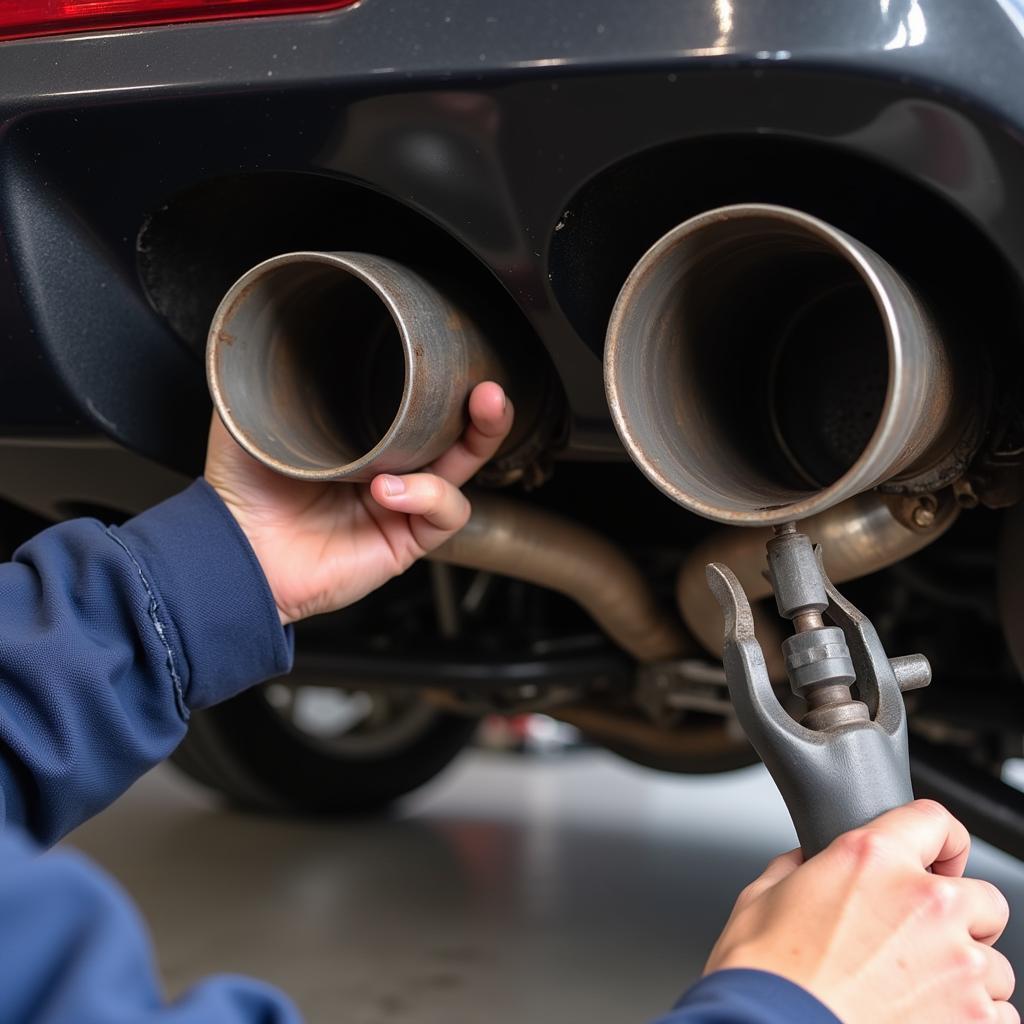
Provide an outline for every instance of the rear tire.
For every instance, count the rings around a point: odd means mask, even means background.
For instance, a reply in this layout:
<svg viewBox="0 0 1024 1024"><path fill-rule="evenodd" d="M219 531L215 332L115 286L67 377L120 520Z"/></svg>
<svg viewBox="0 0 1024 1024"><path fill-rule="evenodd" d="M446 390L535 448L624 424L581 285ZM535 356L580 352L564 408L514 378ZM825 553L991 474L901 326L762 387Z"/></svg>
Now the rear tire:
<svg viewBox="0 0 1024 1024"><path fill-rule="evenodd" d="M242 694L223 704L192 715L189 732L171 759L189 777L221 793L234 805L257 811L309 815L341 816L373 813L421 786L441 772L472 739L477 720L434 710L413 695L406 698L410 706L404 731L393 732L388 742L374 744L372 733L364 733L360 742L327 739L302 732L268 700L268 685Z"/></svg>

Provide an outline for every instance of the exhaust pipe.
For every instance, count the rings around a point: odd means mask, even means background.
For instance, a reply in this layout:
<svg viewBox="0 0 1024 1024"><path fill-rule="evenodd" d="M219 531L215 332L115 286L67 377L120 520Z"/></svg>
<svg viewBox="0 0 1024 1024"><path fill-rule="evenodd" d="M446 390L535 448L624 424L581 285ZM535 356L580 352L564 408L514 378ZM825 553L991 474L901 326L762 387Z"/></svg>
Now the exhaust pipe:
<svg viewBox="0 0 1024 1024"><path fill-rule="evenodd" d="M429 463L449 447L464 429L467 394L480 381L495 380L505 386L516 405L516 426L495 461L505 480L517 467L529 468L553 434L557 398L550 378L521 346L494 346L464 303L456 303L425 277L390 260L368 254L303 252L281 255L255 266L230 288L214 316L207 349L208 381L217 411L236 440L265 465L288 476L315 481L367 481L380 472L405 472ZM617 547L594 532L550 512L485 493L474 494L472 518L458 534L429 556L434 561L507 575L564 593L583 606L616 644L642 662L678 657L694 650L677 616L662 609L642 574ZM505 351L516 353L516 363L506 362Z"/></svg>
<svg viewBox="0 0 1024 1024"><path fill-rule="evenodd" d="M644 575L613 543L586 527L538 507L479 492L472 495L472 513L468 525L428 556L433 561L491 572L521 580L562 593L576 601L619 647L642 663L684 657L695 652L695 646L675 616L663 611Z"/></svg>
<svg viewBox="0 0 1024 1024"><path fill-rule="evenodd" d="M492 478L508 482L529 469L551 438L555 396L550 378L518 343L496 349L467 305L453 300L424 276L390 260L365 253L296 252L273 257L250 270L229 289L213 317L207 349L207 381L217 412L238 444L261 462L284 475L307 480L365 482L381 472L402 473L424 467L452 445L465 427L467 398L475 384L492 379L506 388L517 407L516 425L489 470ZM505 352L516 354L514 366Z"/></svg>
<svg viewBox="0 0 1024 1024"><path fill-rule="evenodd" d="M697 215L666 234L639 261L619 294L609 325L605 351L606 388L616 426L629 454L651 481L681 505L708 518L730 524L773 525L819 513L880 484L915 493L937 490L959 476L976 448L980 432L971 386L919 298L890 265L866 246L821 220L788 208L746 203Z"/></svg>

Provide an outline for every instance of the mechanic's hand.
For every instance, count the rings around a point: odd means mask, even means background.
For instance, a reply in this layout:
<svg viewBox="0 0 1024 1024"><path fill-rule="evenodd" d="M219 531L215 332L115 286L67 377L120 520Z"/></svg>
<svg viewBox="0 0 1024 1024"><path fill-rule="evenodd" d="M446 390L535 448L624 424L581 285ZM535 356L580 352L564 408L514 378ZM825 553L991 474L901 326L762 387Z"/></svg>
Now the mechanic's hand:
<svg viewBox="0 0 1024 1024"><path fill-rule="evenodd" d="M1020 1016L1007 1001L1014 990L1014 972L1004 956L991 947L1006 927L1009 910L1004 896L988 882L962 877L971 841L965 828L936 802L919 800L841 837L821 853L802 864L799 850L779 857L741 895L705 969L755 968L783 976L806 988L847 1024L963 1024L977 1021L1019 1024Z"/></svg>
<svg viewBox="0 0 1024 1024"><path fill-rule="evenodd" d="M215 414L211 428L204 477L225 502L247 536L264 571L284 624L352 604L446 541L468 521L471 505L458 488L473 476L497 450L511 428L513 411L500 386L487 381L474 388L469 400L470 423L460 439L426 471L397 476L379 475L368 485L308 482L282 476L258 462L236 444Z"/></svg>

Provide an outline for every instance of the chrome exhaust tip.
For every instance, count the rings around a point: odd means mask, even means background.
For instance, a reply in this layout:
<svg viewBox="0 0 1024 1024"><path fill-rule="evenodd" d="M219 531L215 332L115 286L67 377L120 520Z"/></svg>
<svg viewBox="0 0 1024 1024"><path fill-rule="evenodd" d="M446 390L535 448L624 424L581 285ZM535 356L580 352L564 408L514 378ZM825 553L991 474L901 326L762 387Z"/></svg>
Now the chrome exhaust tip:
<svg viewBox="0 0 1024 1024"><path fill-rule="evenodd" d="M276 472L304 480L365 482L381 472L403 473L428 465L457 440L466 422L468 393L485 379L502 383L517 404L517 424L499 456L499 465L521 469L548 439L537 422L541 412L552 412L545 376L533 370L526 388L522 367L510 367L472 314L419 273L384 257L354 252L294 252L270 258L247 272L227 292L214 315L207 347L207 378L214 404L227 429L245 450Z"/></svg>
<svg viewBox="0 0 1024 1024"><path fill-rule="evenodd" d="M632 459L659 488L684 507L720 523L772 525L812 515L888 481L909 481L916 490L945 486L961 473L978 439L950 352L920 300L891 266L866 246L821 220L793 209L761 204L744 204L708 211L681 224L657 241L631 272L615 303L605 342L605 383L616 427Z"/></svg>

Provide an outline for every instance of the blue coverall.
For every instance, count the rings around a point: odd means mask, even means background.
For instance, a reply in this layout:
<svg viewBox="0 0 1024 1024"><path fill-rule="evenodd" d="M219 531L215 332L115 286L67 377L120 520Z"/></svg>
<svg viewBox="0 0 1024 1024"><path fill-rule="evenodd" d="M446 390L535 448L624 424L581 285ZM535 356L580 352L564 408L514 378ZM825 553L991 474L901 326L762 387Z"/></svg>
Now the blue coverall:
<svg viewBox="0 0 1024 1024"><path fill-rule="evenodd" d="M6 824L0 832L0 1024L297 1024L300 1015L288 998L264 983L239 977L214 977L168 1005L161 994L151 950L137 912L114 882L74 852L38 853L109 803L145 771L169 755L185 734L189 711L217 703L263 679L288 672L292 657L291 632L281 628L274 602L253 551L225 506L207 484L200 480L179 495L114 529L93 520L76 520L49 529L20 548L12 562L0 565L0 820ZM701 980L660 1024L837 1024L837 1018L800 987L773 975L755 971L724 971Z"/></svg>

